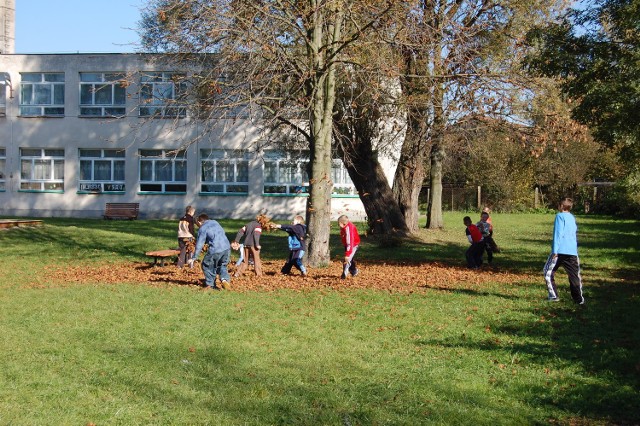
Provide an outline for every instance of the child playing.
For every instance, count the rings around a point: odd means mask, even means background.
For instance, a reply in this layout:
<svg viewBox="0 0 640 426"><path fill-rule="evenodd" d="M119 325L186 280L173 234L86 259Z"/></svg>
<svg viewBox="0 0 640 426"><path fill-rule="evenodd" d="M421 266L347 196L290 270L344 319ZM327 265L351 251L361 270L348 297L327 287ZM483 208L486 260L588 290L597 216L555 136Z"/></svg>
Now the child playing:
<svg viewBox="0 0 640 426"><path fill-rule="evenodd" d="M244 244L240 244L235 241L234 240L231 244L231 249L239 251L239 257L237 261L235 263L236 268L240 266L244 261ZM253 267L254 263L253 259L250 253L249 261L249 265Z"/></svg>
<svg viewBox="0 0 640 426"><path fill-rule="evenodd" d="M238 267L234 275L236 277L241 276L248 267L250 255L253 259L255 272L256 276L262 276L260 253L260 237L262 233L262 229L266 227L269 221L268 217L263 214L259 214L255 219L241 228L236 235L233 246L239 245L240 240L244 237L243 257L243 261Z"/></svg>
<svg viewBox="0 0 640 426"><path fill-rule="evenodd" d="M221 288L226 289L230 288L230 279L227 267L230 251L230 245L223 229L217 221L209 219L208 215L203 213L198 216L196 223L199 227L196 248L194 253L188 261L189 266L192 267L199 254L204 250L205 244L208 248L202 261L201 265L205 278L205 284L207 289L219 289L216 285L216 279L219 275L221 282Z"/></svg>
<svg viewBox="0 0 640 426"><path fill-rule="evenodd" d="M498 253L499 251L497 245L493 239L493 229L489 215L489 213L484 210L481 214L481 220L475 224L478 229L479 229L482 234L485 245L485 250L487 254L487 260L490 265L493 259L493 252Z"/></svg>
<svg viewBox="0 0 640 426"><path fill-rule="evenodd" d="M578 253L577 240L577 226L575 218L570 212L574 201L570 198L565 198L560 202L559 211L556 215L554 224L552 246L551 252L544 267L543 271L548 293L548 301L559 301L555 279L555 273L560 266L563 266L568 275L572 299L579 305L584 306L585 302L582 292L582 283Z"/></svg>
<svg viewBox="0 0 640 426"><path fill-rule="evenodd" d="M356 226L352 223L351 223L346 215L343 215L338 218L338 222L340 229L340 234L342 242L345 248L345 253L343 261L343 272L341 276L342 279L346 279L349 273L353 276L357 275L359 271L358 271L354 257L359 247L360 239Z"/></svg>
<svg viewBox="0 0 640 426"><path fill-rule="evenodd" d="M307 229L302 216L298 215L294 217L291 225L272 224L273 227L285 231L289 234L288 238L289 256L287 261L281 270L282 274L289 275L293 266L302 272L302 276L307 276L307 271L302 261L306 248L305 238Z"/></svg>
<svg viewBox="0 0 640 426"><path fill-rule="evenodd" d="M465 255L468 267L472 269L478 269L482 264L482 256L485 246L483 239L482 233L477 226L472 224L471 217L467 216L463 218L463 222L466 227L466 231L465 232L471 246L466 250Z"/></svg>
<svg viewBox="0 0 640 426"><path fill-rule="evenodd" d="M178 235L178 241L180 253L178 257L177 266L178 268L182 268L187 260L195 250L194 223L194 219L193 215L196 209L191 206L187 206L185 209L185 215L179 220Z"/></svg>

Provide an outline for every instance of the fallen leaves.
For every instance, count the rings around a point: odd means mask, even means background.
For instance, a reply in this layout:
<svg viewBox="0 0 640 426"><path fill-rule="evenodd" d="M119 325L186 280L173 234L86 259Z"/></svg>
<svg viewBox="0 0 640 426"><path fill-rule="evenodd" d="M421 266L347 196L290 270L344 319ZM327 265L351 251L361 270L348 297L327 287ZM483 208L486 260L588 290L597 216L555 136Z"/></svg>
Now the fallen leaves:
<svg viewBox="0 0 640 426"><path fill-rule="evenodd" d="M360 275L341 280L342 262L331 262L327 268L309 269L309 276L303 277L296 270L290 275L283 275L279 272L284 262L274 261L263 261L263 276L257 278L251 269L241 277L232 278L231 291L238 292L254 291L265 292L283 289L302 291L312 289L372 289L397 293L425 292L429 289L444 290L477 289L478 285L489 282L511 284L534 280L533 276L489 269L478 271L436 263L419 263L393 262L375 263L364 261L358 262ZM33 287L47 287L74 284L100 284L137 283L150 285L203 287L203 274L198 264L193 268L184 268L180 269L173 265L162 267L155 267L148 263L116 263L100 266L76 265L47 267L40 280L33 283ZM232 276L236 269L232 264L229 271Z"/></svg>

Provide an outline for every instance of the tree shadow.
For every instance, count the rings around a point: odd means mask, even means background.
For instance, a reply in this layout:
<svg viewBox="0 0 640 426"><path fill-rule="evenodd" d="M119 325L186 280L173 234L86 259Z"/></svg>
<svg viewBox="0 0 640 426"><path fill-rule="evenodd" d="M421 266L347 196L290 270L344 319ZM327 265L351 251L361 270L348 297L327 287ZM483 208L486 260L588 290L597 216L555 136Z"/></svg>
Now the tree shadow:
<svg viewBox="0 0 640 426"><path fill-rule="evenodd" d="M555 406L572 413L579 413L588 419L603 419L614 424L639 424L640 413L637 409L640 405L640 316L636 315L640 307L640 288L637 282L612 285L609 281L590 282L586 309L572 304L569 297L559 303L546 303L522 316L525 320L514 322L512 318L496 317L489 322L490 336L474 338L465 336L415 341L416 345L466 349L492 352L502 352L504 359L518 358L518 363L528 368L547 368L548 380L533 389L522 389L523 394L531 394L535 400L527 402L542 406ZM518 381L511 381L509 386L518 386ZM572 374L563 371L568 365Z"/></svg>

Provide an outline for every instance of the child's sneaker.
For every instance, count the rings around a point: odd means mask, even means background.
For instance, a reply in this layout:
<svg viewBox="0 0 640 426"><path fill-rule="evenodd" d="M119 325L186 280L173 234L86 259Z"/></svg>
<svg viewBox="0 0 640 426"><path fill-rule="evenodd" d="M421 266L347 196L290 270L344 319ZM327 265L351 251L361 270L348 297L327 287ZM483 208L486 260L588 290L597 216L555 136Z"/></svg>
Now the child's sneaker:
<svg viewBox="0 0 640 426"><path fill-rule="evenodd" d="M345 273L343 272L341 276L341 279L346 279L347 277Z"/></svg>
<svg viewBox="0 0 640 426"><path fill-rule="evenodd" d="M359 274L359 270L357 268L355 271L350 274L354 277L358 275Z"/></svg>
<svg viewBox="0 0 640 426"><path fill-rule="evenodd" d="M221 284L222 289L227 290L231 289L230 288L230 285L228 281L222 279Z"/></svg>
<svg viewBox="0 0 640 426"><path fill-rule="evenodd" d="M560 299L557 297L548 297L548 302L559 302Z"/></svg>

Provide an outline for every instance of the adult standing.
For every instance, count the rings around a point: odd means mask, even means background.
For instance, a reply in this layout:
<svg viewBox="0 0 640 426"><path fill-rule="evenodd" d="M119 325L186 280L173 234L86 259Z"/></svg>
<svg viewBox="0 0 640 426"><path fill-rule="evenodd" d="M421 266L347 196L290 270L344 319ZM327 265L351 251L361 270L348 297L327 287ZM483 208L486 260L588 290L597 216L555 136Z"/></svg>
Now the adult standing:
<svg viewBox="0 0 640 426"><path fill-rule="evenodd" d="M216 285L216 277L219 276L221 281L221 287L227 290L230 286L230 277L227 268L230 255L230 244L223 229L217 221L211 219L205 214L200 214L196 220L199 227L195 253L189 261L189 266L192 266L195 260L197 259L205 244L207 244L208 248L202 262L202 268L205 278L205 283L207 288L218 289Z"/></svg>
<svg viewBox="0 0 640 426"><path fill-rule="evenodd" d="M543 269L544 276L547 287L549 301L559 301L555 279L555 273L561 265L567 273L569 281L571 295L574 302L580 305L585 305L585 300L582 293L582 282L577 244L577 226L575 218L570 212L574 201L570 198L564 198L559 205L558 212L555 217L551 252Z"/></svg>

